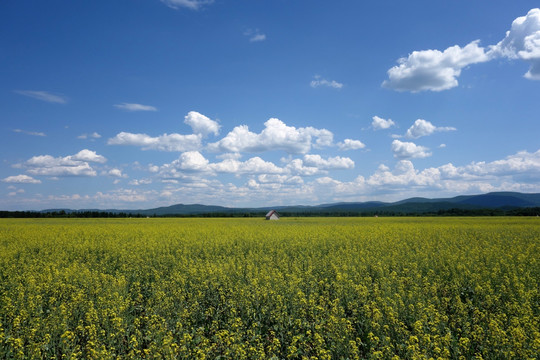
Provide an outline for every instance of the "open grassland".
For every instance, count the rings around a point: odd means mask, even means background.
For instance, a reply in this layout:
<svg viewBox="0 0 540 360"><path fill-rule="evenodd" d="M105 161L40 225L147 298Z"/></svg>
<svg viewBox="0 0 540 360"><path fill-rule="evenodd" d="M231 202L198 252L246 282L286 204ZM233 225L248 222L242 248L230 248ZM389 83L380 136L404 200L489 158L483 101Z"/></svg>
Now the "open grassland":
<svg viewBox="0 0 540 360"><path fill-rule="evenodd" d="M65 359L161 358L172 359L277 359L440 358L529 359L540 355L540 221L535 218L293 218L272 222L256 219L72 219L0 220L0 359L46 358Z"/></svg>

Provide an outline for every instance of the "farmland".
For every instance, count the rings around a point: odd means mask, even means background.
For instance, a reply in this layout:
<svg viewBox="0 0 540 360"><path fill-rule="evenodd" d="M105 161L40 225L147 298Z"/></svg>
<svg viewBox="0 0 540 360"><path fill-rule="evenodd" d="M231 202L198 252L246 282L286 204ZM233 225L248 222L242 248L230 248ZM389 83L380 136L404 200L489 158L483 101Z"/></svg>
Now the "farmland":
<svg viewBox="0 0 540 360"><path fill-rule="evenodd" d="M260 219L13 219L0 221L0 358L135 359L334 359L507 358L534 359L540 352L540 221L536 218L504 218L290 218L271 223Z"/></svg>

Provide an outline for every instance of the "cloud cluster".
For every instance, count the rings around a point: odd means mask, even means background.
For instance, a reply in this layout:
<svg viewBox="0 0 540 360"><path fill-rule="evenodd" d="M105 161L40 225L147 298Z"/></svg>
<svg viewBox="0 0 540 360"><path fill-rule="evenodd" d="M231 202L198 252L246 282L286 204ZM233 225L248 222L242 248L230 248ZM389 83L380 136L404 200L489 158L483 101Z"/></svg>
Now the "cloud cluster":
<svg viewBox="0 0 540 360"><path fill-rule="evenodd" d="M163 189L149 189L138 186L152 183L152 179L131 180L130 184L136 188L121 188L106 192L99 192L93 195L76 194L44 197L17 198L17 204L28 206L46 206L52 202L64 206L79 206L82 201L97 207L107 207L151 206L168 205L172 203L201 203L234 206L252 206L256 204L290 204L292 198L297 203L312 204L338 201L401 200L405 192L409 196L441 197L467 193L479 193L491 191L507 191L540 192L540 150L533 152L522 151L493 162L474 162L459 167L450 163L437 167L417 169L409 159L398 160L392 168L382 165L369 176L360 176L350 181L340 181L320 171L313 173L311 179L303 178L304 174L293 172L294 164L300 164L304 171L311 169L303 162L315 165L320 161L316 158L290 159L282 168L256 157L245 161L229 158L234 162L213 163L194 153L181 157L177 161L160 167L155 175L163 184ZM213 166L215 171L232 172L236 167L247 174L246 182L237 185L204 176ZM31 183L36 180L24 174L3 179L7 183ZM176 171L173 177L165 178L166 169ZM198 169L190 172L181 168ZM13 186L14 195L19 194Z"/></svg>
<svg viewBox="0 0 540 360"><path fill-rule="evenodd" d="M168 204L172 202L201 202L215 205L218 198L221 204L232 206L251 206L255 203L264 204L290 204L291 199L306 204L318 204L326 202L341 201L393 200L402 199L405 192L409 196L422 196L439 197L467 193L478 193L492 191L507 191L540 192L540 150L532 153L523 151L494 162L475 162L462 166L450 164L422 169L415 168L412 161L404 159L397 162L393 168L382 165L373 173L367 177L359 176L351 181L340 181L321 172L313 174L314 178L308 181L291 171L293 164L303 159L294 159L283 168L286 172L252 174L246 180L244 184L238 185L223 183L218 180L192 176L183 177L179 175L174 182L167 180L166 187L158 194L154 192L133 190L121 192L116 191L106 194L99 194L100 198L107 198L109 203L117 201L120 195L132 201L139 197L156 204L161 200ZM531 178L523 179L525 172Z"/></svg>
<svg viewBox="0 0 540 360"><path fill-rule="evenodd" d="M101 164L105 163L107 159L93 151L85 149L74 155L70 155L65 157L55 157L48 155L44 155L34 156L22 164L18 164L17 167L21 168L25 168L28 173L33 175L58 177L71 176L96 176L97 174L90 164L91 163L96 163Z"/></svg>
<svg viewBox="0 0 540 360"><path fill-rule="evenodd" d="M280 167L271 162L266 161L259 157L252 157L245 161L234 158L227 158L219 162L212 163L207 159L199 151L189 151L181 154L179 158L168 164L163 165L159 169L159 176L163 179L184 179L197 174L203 174L206 176L215 176L219 174L249 175L264 174L268 175L283 174L290 176L312 176L318 174L325 173L329 170L341 170L354 168L354 161L346 157L330 157L325 159L319 155L313 154L308 154L304 155L303 159L282 159L286 163L284 167Z"/></svg>
<svg viewBox="0 0 540 360"><path fill-rule="evenodd" d="M530 10L526 16L519 17L514 20L510 30L506 32L506 37L497 44L484 48L479 46L479 39L468 44L463 48L457 45L450 47L443 51L433 50L414 51L405 58L400 58L397 65L388 70L388 79L383 82L382 86L393 90L414 92L425 91L443 91L458 86L458 78L464 68L470 65L485 62L502 57L513 59L519 59L529 62L530 68L525 77L532 80L540 80L540 9L536 8Z"/></svg>
<svg viewBox="0 0 540 360"><path fill-rule="evenodd" d="M258 153L272 151L283 151L289 154L306 154L314 149L336 146L343 151L363 149L366 145L359 140L346 139L334 145L333 133L326 129L319 129L312 127L296 127L287 125L282 121L276 118L271 118L264 123L264 129L259 133L252 132L247 125L240 125L235 127L218 141L204 145L202 141L210 135L218 135L221 127L217 121L213 120L202 114L191 110L184 118L184 123L192 128L193 134L184 135L175 133L158 136L152 136L142 133L121 132L107 141L108 145L138 146L145 150L155 150L175 152L200 151L204 149L212 152L221 153L220 157L238 157L242 153ZM86 138L82 136L78 138Z"/></svg>
<svg viewBox="0 0 540 360"><path fill-rule="evenodd" d="M272 118L265 122L265 128L258 134L250 131L247 125L241 125L236 127L223 138L217 142L209 144L208 148L212 151L231 153L248 152L260 152L277 150L281 150L291 154L304 154L309 152L313 146L318 148L331 146L333 142L333 134L329 131L325 129L317 129L312 127L298 128L292 126L288 126L280 120L275 118Z"/></svg>
<svg viewBox="0 0 540 360"><path fill-rule="evenodd" d="M201 148L201 135L192 134L188 135L183 135L174 133L172 134L164 134L160 136L154 137L144 134L136 133L122 132L113 137L108 140L106 144L113 145L125 145L138 146L145 150L176 151L183 152L181 151L195 150Z"/></svg>

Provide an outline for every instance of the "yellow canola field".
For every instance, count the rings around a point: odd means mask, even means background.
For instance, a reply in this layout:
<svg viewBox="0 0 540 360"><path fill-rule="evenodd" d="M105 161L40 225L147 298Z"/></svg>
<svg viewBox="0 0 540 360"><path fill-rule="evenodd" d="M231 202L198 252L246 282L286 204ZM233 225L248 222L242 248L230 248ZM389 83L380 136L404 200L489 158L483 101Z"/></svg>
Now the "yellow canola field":
<svg viewBox="0 0 540 360"><path fill-rule="evenodd" d="M540 221L536 218L289 218L273 222L256 219L0 219L0 359L440 359L532 359L540 355Z"/></svg>

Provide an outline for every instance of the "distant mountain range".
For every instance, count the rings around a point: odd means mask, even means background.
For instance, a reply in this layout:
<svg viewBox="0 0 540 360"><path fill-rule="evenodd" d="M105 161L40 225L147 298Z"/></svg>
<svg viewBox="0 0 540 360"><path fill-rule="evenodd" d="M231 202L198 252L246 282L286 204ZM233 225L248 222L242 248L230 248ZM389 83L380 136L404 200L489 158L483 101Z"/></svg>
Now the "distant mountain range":
<svg viewBox="0 0 540 360"><path fill-rule="evenodd" d="M64 209L48 209L40 212L54 212L63 211L67 213L76 212L102 212L136 214L147 216L200 215L216 215L220 214L227 215L253 214L264 213L272 209L284 214L309 214L354 213L396 213L411 214L434 213L453 209L462 210L473 210L488 209L505 211L522 208L540 207L540 193L495 192L478 195L466 195L449 198L437 198L433 199L416 197L394 202L380 202L376 201L362 202L343 202L310 206L285 206L250 208L236 208L219 206L195 204L186 205L180 204L164 207L137 210L99 209L84 209L80 210Z"/></svg>

